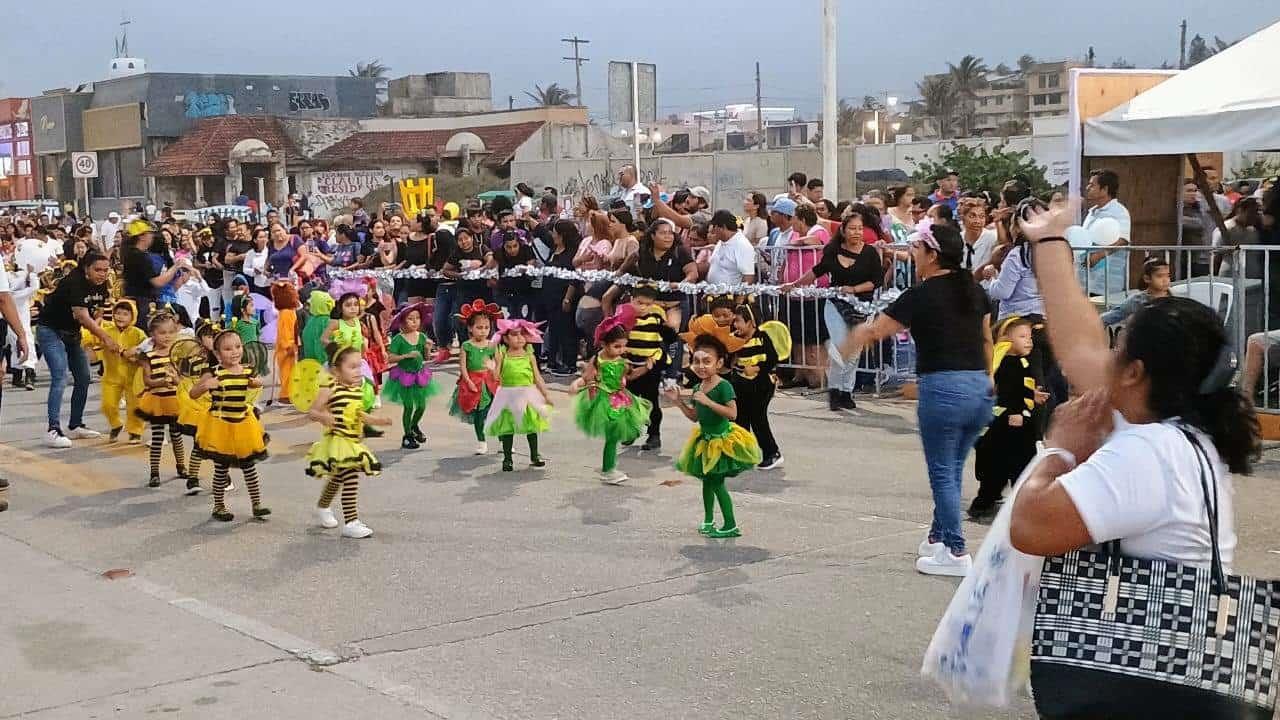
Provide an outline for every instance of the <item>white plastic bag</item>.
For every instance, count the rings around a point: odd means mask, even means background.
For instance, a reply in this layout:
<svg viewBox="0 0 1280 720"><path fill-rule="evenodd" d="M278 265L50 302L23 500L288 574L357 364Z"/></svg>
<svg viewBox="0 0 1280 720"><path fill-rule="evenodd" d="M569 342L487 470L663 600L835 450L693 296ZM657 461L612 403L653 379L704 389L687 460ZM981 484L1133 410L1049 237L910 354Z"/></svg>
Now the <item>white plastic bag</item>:
<svg viewBox="0 0 1280 720"><path fill-rule="evenodd" d="M1024 554L1013 548L1010 539L1010 521L1014 497L1025 479L1044 457L1042 452L1028 464L994 521L978 553L971 570L959 586L937 628L924 657L921 674L937 682L952 702L959 704L1004 707L1018 689L1025 687L1029 679L1031 636L1043 558Z"/></svg>

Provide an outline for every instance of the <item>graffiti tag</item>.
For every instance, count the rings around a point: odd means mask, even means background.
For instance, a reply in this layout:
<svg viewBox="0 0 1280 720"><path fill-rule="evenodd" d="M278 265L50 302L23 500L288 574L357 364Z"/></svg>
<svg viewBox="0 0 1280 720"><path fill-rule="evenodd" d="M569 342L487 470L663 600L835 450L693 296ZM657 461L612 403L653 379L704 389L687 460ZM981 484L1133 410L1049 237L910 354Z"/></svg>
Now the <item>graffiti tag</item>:
<svg viewBox="0 0 1280 720"><path fill-rule="evenodd" d="M313 92L299 92L295 91L288 94L289 112L297 112L305 110L329 110L331 106L327 95L323 93Z"/></svg>
<svg viewBox="0 0 1280 720"><path fill-rule="evenodd" d="M234 99L232 95L224 93L206 92L188 92L185 96L185 116L192 119L200 118L213 117L236 114Z"/></svg>

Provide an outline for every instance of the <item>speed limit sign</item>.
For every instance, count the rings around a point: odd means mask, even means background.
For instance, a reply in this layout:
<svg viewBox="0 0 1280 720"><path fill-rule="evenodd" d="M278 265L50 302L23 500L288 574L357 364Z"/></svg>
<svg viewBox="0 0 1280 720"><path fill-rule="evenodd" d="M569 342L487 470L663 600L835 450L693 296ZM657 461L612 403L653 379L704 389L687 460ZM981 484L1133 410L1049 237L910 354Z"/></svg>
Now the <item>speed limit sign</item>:
<svg viewBox="0 0 1280 720"><path fill-rule="evenodd" d="M77 179L94 178L98 177L98 157L96 152L72 152L71 159L73 171L73 177Z"/></svg>

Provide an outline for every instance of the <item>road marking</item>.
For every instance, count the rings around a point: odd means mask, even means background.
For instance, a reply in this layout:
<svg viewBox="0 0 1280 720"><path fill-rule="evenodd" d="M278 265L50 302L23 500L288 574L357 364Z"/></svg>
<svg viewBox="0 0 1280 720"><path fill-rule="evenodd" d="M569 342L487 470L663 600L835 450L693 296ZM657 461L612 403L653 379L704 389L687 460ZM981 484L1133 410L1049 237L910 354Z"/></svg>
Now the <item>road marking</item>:
<svg viewBox="0 0 1280 720"><path fill-rule="evenodd" d="M100 462L91 468L83 464L71 463L40 455L0 442L0 456L4 457L9 470L22 478L57 487L79 496L93 495L133 486L138 483L127 483L121 478L105 471Z"/></svg>

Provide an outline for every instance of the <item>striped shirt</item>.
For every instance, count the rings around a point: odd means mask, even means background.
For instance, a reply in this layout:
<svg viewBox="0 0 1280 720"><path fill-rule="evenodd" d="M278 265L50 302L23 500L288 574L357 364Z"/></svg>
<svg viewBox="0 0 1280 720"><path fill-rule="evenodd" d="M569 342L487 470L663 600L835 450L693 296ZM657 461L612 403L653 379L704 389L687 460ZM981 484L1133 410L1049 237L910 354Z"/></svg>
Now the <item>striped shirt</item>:
<svg viewBox="0 0 1280 720"><path fill-rule="evenodd" d="M362 436L361 428L350 426L347 422L348 408L354 404L358 406L363 404L363 390L361 386L352 387L337 383L330 385L332 391L327 403L327 410L335 418L335 425L327 431L334 435L354 440L360 440Z"/></svg>
<svg viewBox="0 0 1280 720"><path fill-rule="evenodd" d="M660 309L655 308L638 317L628 336L626 354L628 361L634 365L645 365L651 357L656 365L663 365L666 361L667 328L665 322L665 313Z"/></svg>
<svg viewBox="0 0 1280 720"><path fill-rule="evenodd" d="M733 369L735 373L753 378L759 373L771 374L778 361L776 351L770 338L764 332L757 330L755 334L745 342L734 358Z"/></svg>
<svg viewBox="0 0 1280 720"><path fill-rule="evenodd" d="M210 415L219 419L230 422L242 421L250 413L249 392L253 371L246 369L233 371L220 367L212 369L212 374L220 385L210 391L211 400Z"/></svg>
<svg viewBox="0 0 1280 720"><path fill-rule="evenodd" d="M162 398L171 397L176 397L177 392L176 385L172 384L170 372L173 368L172 359L167 351L152 350L145 354L146 369L148 380L153 383L167 383L163 385L147 387L145 391L153 396Z"/></svg>

